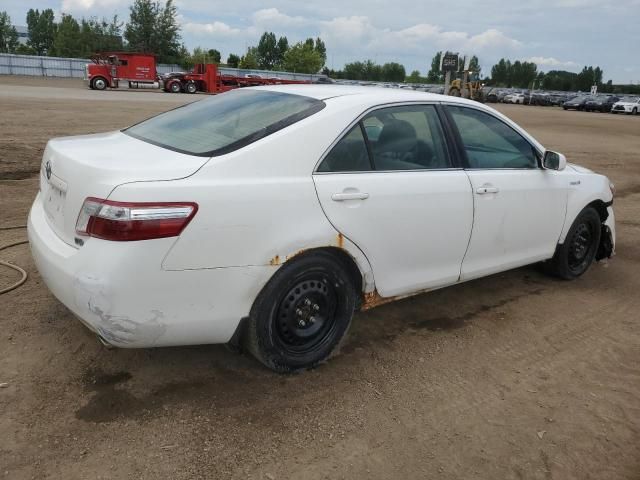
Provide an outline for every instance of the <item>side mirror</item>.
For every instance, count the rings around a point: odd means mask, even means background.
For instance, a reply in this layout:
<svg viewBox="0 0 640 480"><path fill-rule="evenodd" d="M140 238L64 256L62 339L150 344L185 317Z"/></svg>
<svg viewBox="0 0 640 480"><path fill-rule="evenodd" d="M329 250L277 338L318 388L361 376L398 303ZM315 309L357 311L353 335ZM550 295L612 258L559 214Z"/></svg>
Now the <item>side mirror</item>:
<svg viewBox="0 0 640 480"><path fill-rule="evenodd" d="M546 150L543 157L542 162L542 166L544 169L555 170L560 171L565 169L567 163L566 158L563 154L554 151Z"/></svg>

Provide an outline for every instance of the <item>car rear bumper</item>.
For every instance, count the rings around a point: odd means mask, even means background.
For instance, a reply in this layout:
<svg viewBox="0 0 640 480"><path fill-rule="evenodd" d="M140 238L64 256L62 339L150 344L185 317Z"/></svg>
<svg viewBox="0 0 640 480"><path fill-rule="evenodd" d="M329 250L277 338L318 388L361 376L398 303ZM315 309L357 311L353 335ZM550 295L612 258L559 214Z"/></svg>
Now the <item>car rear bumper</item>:
<svg viewBox="0 0 640 480"><path fill-rule="evenodd" d="M215 343L225 343L232 337L241 319L249 314L253 301L277 267L258 266L169 271L161 268L162 260L174 242L175 238L133 242L111 242L90 237L81 248L75 248L62 241L49 226L39 194L29 212L28 233L33 259L45 283L57 299L73 312L85 325L100 336L106 343L120 347L147 347Z"/></svg>

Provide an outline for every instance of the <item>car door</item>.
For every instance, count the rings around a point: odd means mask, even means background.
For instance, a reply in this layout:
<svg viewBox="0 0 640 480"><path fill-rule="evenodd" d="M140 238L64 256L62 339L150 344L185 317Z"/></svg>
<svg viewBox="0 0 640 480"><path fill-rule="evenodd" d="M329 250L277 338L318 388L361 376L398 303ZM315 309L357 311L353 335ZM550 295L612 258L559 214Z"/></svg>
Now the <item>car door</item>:
<svg viewBox="0 0 640 480"><path fill-rule="evenodd" d="M373 110L351 126L346 134L336 142L322 160L313 176L319 200L326 215L336 229L361 249L371 264L377 290L382 297L401 295L456 282L459 278L460 266L470 237L473 218L473 198L469 181L463 169L452 164L438 111L434 105L403 105Z"/></svg>
<svg viewBox="0 0 640 480"><path fill-rule="evenodd" d="M565 218L568 187L566 177L562 172L542 169L539 165L540 152L522 135L501 119L485 111L472 107L448 105L446 109L464 154L466 163L465 170L472 184L474 203L474 222L470 243L462 265L461 280L469 279L550 258L554 253Z"/></svg>

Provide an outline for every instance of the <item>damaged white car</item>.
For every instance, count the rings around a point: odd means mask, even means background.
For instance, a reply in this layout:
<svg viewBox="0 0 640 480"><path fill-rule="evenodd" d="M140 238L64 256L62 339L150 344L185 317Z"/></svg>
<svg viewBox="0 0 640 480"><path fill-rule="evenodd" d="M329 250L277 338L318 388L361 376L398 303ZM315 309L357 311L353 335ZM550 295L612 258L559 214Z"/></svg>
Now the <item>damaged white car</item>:
<svg viewBox="0 0 640 480"><path fill-rule="evenodd" d="M233 342L241 343L265 365L281 373L312 367L327 358L347 331L355 310L536 262L546 262L548 269L566 280L581 276L594 260L612 256L614 245L613 187L606 177L567 163L563 155L548 150L510 120L489 107L462 99L412 91L343 86L298 85L239 89L167 112L121 131L51 140L44 151L39 191L29 215L29 238L35 263L51 292L106 343L117 347L146 347Z"/></svg>

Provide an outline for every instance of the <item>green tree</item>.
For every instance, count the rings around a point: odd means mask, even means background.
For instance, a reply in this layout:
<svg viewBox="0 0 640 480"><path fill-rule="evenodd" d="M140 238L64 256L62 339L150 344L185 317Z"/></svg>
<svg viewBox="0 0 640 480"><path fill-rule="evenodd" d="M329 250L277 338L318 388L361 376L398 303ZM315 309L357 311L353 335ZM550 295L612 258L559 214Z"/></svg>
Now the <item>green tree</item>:
<svg viewBox="0 0 640 480"><path fill-rule="evenodd" d="M249 47L245 55L241 57L238 66L243 69L257 69L259 68L257 48L255 47Z"/></svg>
<svg viewBox="0 0 640 480"><path fill-rule="evenodd" d="M229 55L226 62L228 66L234 68L238 68L240 61L241 60L239 56L234 54L229 54Z"/></svg>
<svg viewBox="0 0 640 480"><path fill-rule="evenodd" d="M264 32L259 41L257 47L257 61L260 69L272 70L277 63L279 54L276 36L273 32Z"/></svg>
<svg viewBox="0 0 640 480"><path fill-rule="evenodd" d="M19 43L14 52L15 54L22 55L36 55L36 51L31 47L25 44Z"/></svg>
<svg viewBox="0 0 640 480"><path fill-rule="evenodd" d="M134 0L134 2L130 7L130 18L128 23L125 28L124 36L128 44L128 48L133 51L156 53L155 51L157 47L156 40L156 27L158 23L159 11L159 3L148 0Z"/></svg>
<svg viewBox="0 0 640 480"><path fill-rule="evenodd" d="M286 36L282 36L278 39L277 46L277 59L274 67L278 69L283 68L284 61L284 57L289 48L288 40Z"/></svg>
<svg viewBox="0 0 640 480"><path fill-rule="evenodd" d="M326 62L327 57L326 50L326 46L325 44L320 37L317 37L315 41L315 49L320 55L322 59L322 65L324 66Z"/></svg>
<svg viewBox="0 0 640 480"><path fill-rule="evenodd" d="M29 9L26 19L29 33L29 39L26 44L33 49L37 55L49 55L52 49L55 35L56 27L54 20L54 13L52 9L46 9L41 12L37 9Z"/></svg>
<svg viewBox="0 0 640 480"><path fill-rule="evenodd" d="M469 63L469 70L478 74L478 78L480 76L481 70L478 57L475 55L473 55L470 60Z"/></svg>
<svg viewBox="0 0 640 480"><path fill-rule="evenodd" d="M420 72L417 70L413 70L409 76L406 80L409 83L420 83L422 82L422 78L420 76Z"/></svg>
<svg viewBox="0 0 640 480"><path fill-rule="evenodd" d="M104 18L100 20L94 17L88 19L82 18L80 26L80 42L84 51L83 55L86 56L99 52L112 51L118 51L123 49L122 35L121 35L123 24L115 14L111 21Z"/></svg>
<svg viewBox="0 0 640 480"><path fill-rule="evenodd" d="M324 63L322 55L315 48L313 39L309 39L306 41L297 43L288 49L284 56L284 68L289 71L303 73L316 73L323 67Z"/></svg>
<svg viewBox="0 0 640 480"><path fill-rule="evenodd" d="M0 14L0 53L14 53L19 44L18 39L18 34L10 19L9 15L3 10Z"/></svg>
<svg viewBox="0 0 640 480"><path fill-rule="evenodd" d="M406 72L404 66L398 63L394 62L384 64L381 68L381 79L388 82L404 82L406 76Z"/></svg>
<svg viewBox="0 0 640 480"><path fill-rule="evenodd" d="M221 53L216 49L209 49L207 52L210 59L213 63L220 64L221 62Z"/></svg>
<svg viewBox="0 0 640 480"><path fill-rule="evenodd" d="M52 49L52 54L61 57L82 57L85 53L81 40L81 29L79 23L70 15L66 14L62 14L62 18L60 22L57 26Z"/></svg>
<svg viewBox="0 0 640 480"><path fill-rule="evenodd" d="M444 77L440 69L440 64L442 55L442 51L438 51L432 59L431 63L431 67L427 75L427 82L432 83L444 83Z"/></svg>
<svg viewBox="0 0 640 480"><path fill-rule="evenodd" d="M180 28L177 18L177 9L172 0L166 0L163 7L159 1L145 0L135 0L130 7L130 19L125 29L124 35L129 45L130 50L157 54L160 63L180 63L186 51L180 42Z"/></svg>
<svg viewBox="0 0 640 480"><path fill-rule="evenodd" d="M172 0L166 0L165 6L161 9L158 3L158 11L155 40L157 46L155 52L160 63L179 63L181 60L180 26L177 19L177 9Z"/></svg>

